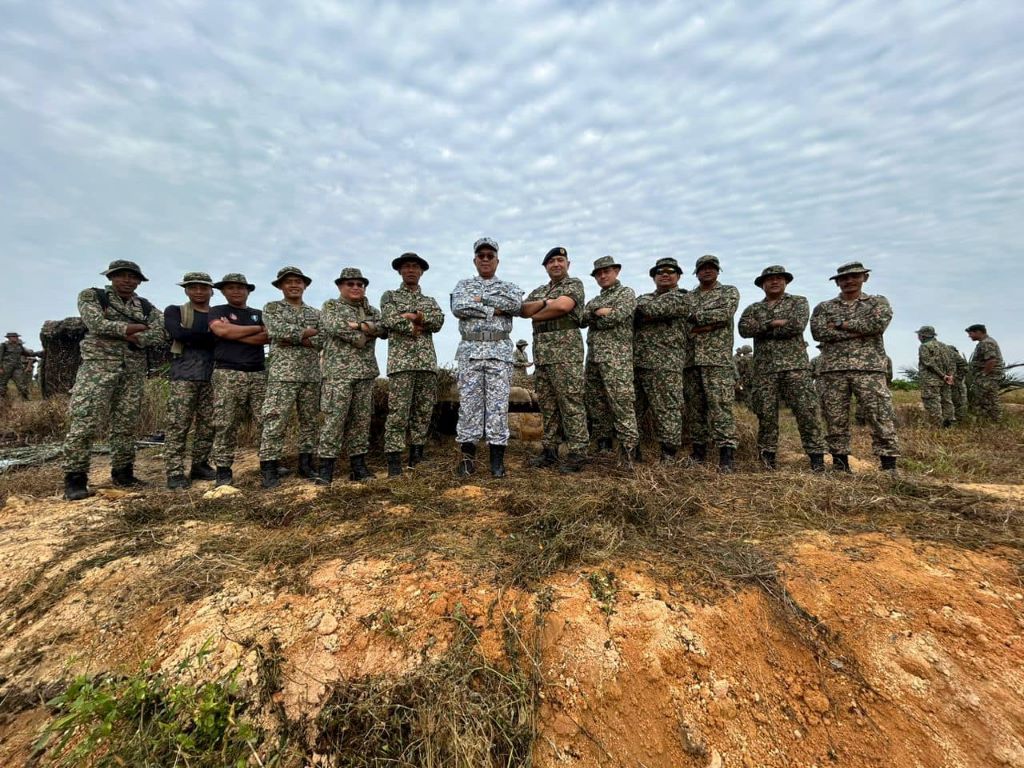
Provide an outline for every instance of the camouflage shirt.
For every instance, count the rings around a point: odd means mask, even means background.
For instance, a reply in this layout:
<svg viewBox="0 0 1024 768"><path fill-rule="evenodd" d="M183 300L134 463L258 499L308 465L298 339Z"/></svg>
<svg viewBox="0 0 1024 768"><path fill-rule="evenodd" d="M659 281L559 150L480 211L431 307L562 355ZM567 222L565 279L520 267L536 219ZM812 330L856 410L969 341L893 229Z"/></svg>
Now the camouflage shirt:
<svg viewBox="0 0 1024 768"><path fill-rule="evenodd" d="M739 303L739 292L734 286L716 283L710 290L704 291L697 289L689 293L690 301L690 313L687 319L687 334L689 342L687 367L719 366L733 368L734 317ZM716 326L712 330L695 334L694 329L708 325Z"/></svg>
<svg viewBox="0 0 1024 768"><path fill-rule="evenodd" d="M773 306L762 300L750 305L743 311L738 326L740 335L745 338L752 338L754 350L752 369L754 376L793 370L807 370L810 365L803 333L808 323L809 305L806 297L785 293ZM772 320L786 320L786 325L782 327L769 327Z"/></svg>
<svg viewBox="0 0 1024 768"><path fill-rule="evenodd" d="M87 334L80 344L82 361L100 361L108 363L113 367L119 366L136 373L146 371L147 359L144 347L159 346L167 341L162 312L152 307L147 318L137 295L126 301L120 298L110 285L101 290L106 292L107 306L103 307L96 293L96 289L88 288L80 292L78 299L79 313L87 329ZM147 330L139 335L139 344L130 343L124 338L128 323L147 324Z"/></svg>
<svg viewBox="0 0 1024 768"><path fill-rule="evenodd" d="M977 374L981 374L985 364L989 360L996 359L996 364L991 374L992 377L1001 377L1003 373L1004 362L1001 353L1000 349L996 341L990 337L986 337L978 342L971 358L971 365Z"/></svg>
<svg viewBox="0 0 1024 768"><path fill-rule="evenodd" d="M924 384L944 384L944 376L954 374L956 365L947 345L939 341L933 337L920 344L919 349L918 369L919 383Z"/></svg>
<svg viewBox="0 0 1024 768"><path fill-rule="evenodd" d="M525 373L529 363L529 359L526 352L517 348L514 352L513 361L514 368L518 371Z"/></svg>
<svg viewBox="0 0 1024 768"><path fill-rule="evenodd" d="M268 381L305 382L315 382L321 379L319 353L323 340L320 333L309 338L310 346L302 344L302 330L308 327L320 329L320 314L318 310L304 303L296 307L283 300L266 303L263 309L264 322L271 344L271 348Z"/></svg>
<svg viewBox="0 0 1024 768"><path fill-rule="evenodd" d="M321 363L323 379L332 381L353 380L375 378L380 374L375 353L375 339L387 335L380 323L382 314L365 299L355 302L350 302L342 298L328 299L323 305L320 314L320 334L323 353ZM370 324L370 332L349 328L349 322Z"/></svg>
<svg viewBox="0 0 1024 768"><path fill-rule="evenodd" d="M444 321L444 314L435 300L419 291L410 289L404 283L398 289L385 291L381 298L382 321L389 334L387 371L388 375L403 371L437 371L437 360L432 335L442 328ZM408 312L423 312L422 333L418 336L413 333L414 323L401 315Z"/></svg>
<svg viewBox="0 0 1024 768"><path fill-rule="evenodd" d="M513 344L510 337L513 321L513 315L518 314L522 306L522 291L516 284L495 277L485 280L478 275L458 282L450 297L450 303L453 314L459 319L459 331L462 338L457 350L457 360L491 359L513 363ZM466 340L465 335L474 333L491 333L504 334L506 338L496 341L480 341ZM502 314L495 317L495 309L501 310Z"/></svg>
<svg viewBox="0 0 1024 768"><path fill-rule="evenodd" d="M892 309L887 299L883 296L863 294L860 298L852 302L847 302L838 297L819 303L813 311L810 324L813 338L823 343L821 369L822 373L842 371L860 371L887 372L888 366L882 335L892 319ZM835 326L840 322L846 323L841 330Z"/></svg>
<svg viewBox="0 0 1024 768"><path fill-rule="evenodd" d="M536 366L560 363L573 363L582 364L584 359L582 334L579 329L583 315L585 303L585 292L583 284L579 279L567 276L556 283L550 282L537 288L530 293L525 301L532 301L548 299L554 300L566 295L575 302L575 308L563 316L549 321L533 321L533 336L534 362Z"/></svg>
<svg viewBox="0 0 1024 768"><path fill-rule="evenodd" d="M611 286L602 289L600 293L585 305L581 325L588 328L587 339L587 357L591 362L602 363L612 362L627 366L632 365L633 355L633 318L636 307L635 291L616 280ZM602 307L612 308L612 312L604 317L599 316L594 313Z"/></svg>
<svg viewBox="0 0 1024 768"><path fill-rule="evenodd" d="M676 289L659 294L655 292L642 295L637 298L634 320L634 364L636 368L682 371L686 363L688 343L685 318L690 314L690 293L685 289Z"/></svg>
<svg viewBox="0 0 1024 768"><path fill-rule="evenodd" d="M961 352L954 346L950 344L945 344L955 365L955 374L958 379L965 379L969 369L969 364Z"/></svg>
<svg viewBox="0 0 1024 768"><path fill-rule="evenodd" d="M0 370L5 371L20 371L24 366L32 364L28 358L32 353L21 344L8 341L0 342Z"/></svg>

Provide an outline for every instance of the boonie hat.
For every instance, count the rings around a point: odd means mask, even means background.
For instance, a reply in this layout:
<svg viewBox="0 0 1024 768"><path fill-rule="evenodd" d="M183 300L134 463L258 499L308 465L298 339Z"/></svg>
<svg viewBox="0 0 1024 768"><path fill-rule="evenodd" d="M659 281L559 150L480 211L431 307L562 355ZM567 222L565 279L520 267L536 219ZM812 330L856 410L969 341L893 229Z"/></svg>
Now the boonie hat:
<svg viewBox="0 0 1024 768"><path fill-rule="evenodd" d="M772 265L763 269L761 275L755 278L754 282L757 287L761 287L765 279L772 276L780 276L784 277L787 284L794 280L793 275L786 270L784 266L778 265Z"/></svg>
<svg viewBox="0 0 1024 768"><path fill-rule="evenodd" d="M212 279L208 273L195 271L197 272L186 272L181 281L177 285L184 287L190 284L201 284L213 287Z"/></svg>
<svg viewBox="0 0 1024 768"><path fill-rule="evenodd" d="M245 285L250 292L255 290L256 286L248 281L245 275L241 273L228 273L223 276L221 280L213 284L213 288L222 289L226 284L235 283Z"/></svg>
<svg viewBox="0 0 1024 768"><path fill-rule="evenodd" d="M115 260L111 262L106 270L99 274L108 277L112 274L121 271L128 271L133 272L138 275L141 281L149 281L142 272L137 263L129 260Z"/></svg>
<svg viewBox="0 0 1024 768"><path fill-rule="evenodd" d="M542 266L546 265L549 260L557 256L567 257L567 250L563 247L554 247L547 252L542 262Z"/></svg>
<svg viewBox="0 0 1024 768"><path fill-rule="evenodd" d="M403 263L412 262L419 264L423 271L427 271L430 268L428 262L417 254L413 252L406 252L401 255L392 261L391 265L394 270L398 271Z"/></svg>
<svg viewBox="0 0 1024 768"><path fill-rule="evenodd" d="M842 265L837 269L837 273L828 279L835 281L843 275L854 274L866 274L870 272L860 261L854 261Z"/></svg>
<svg viewBox="0 0 1024 768"><path fill-rule="evenodd" d="M665 267L670 267L674 269L677 274L682 274L682 270L679 265L676 259L671 257L664 257L658 259L653 267L649 271L649 276L654 277L659 270Z"/></svg>
<svg viewBox="0 0 1024 768"><path fill-rule="evenodd" d="M369 280L363 276L359 268L346 267L342 269L340 275L334 282L337 285L347 280L358 280L362 282L364 286L368 286Z"/></svg>
<svg viewBox="0 0 1024 768"><path fill-rule="evenodd" d="M595 276L597 271L610 267L617 267L621 269L621 264L617 263L613 257L609 255L598 258L599 259L595 260L591 274L591 276Z"/></svg>
<svg viewBox="0 0 1024 768"><path fill-rule="evenodd" d="M717 256L706 254L697 259L695 266L694 274L704 266L710 264L714 266L717 270L721 271L719 260Z"/></svg>
<svg viewBox="0 0 1024 768"><path fill-rule="evenodd" d="M516 346L519 347L524 347L528 345L528 341L524 339L521 339L516 342Z"/></svg>
<svg viewBox="0 0 1024 768"><path fill-rule="evenodd" d="M275 287L280 287L281 280L290 275L294 275L300 277L304 281L306 286L311 285L312 279L305 275L299 267L291 266L287 266L280 269L277 274L277 278L271 283Z"/></svg>
<svg viewBox="0 0 1024 768"><path fill-rule="evenodd" d="M926 325L921 327L914 332L919 335L930 336L935 336L936 334L935 328L931 326Z"/></svg>

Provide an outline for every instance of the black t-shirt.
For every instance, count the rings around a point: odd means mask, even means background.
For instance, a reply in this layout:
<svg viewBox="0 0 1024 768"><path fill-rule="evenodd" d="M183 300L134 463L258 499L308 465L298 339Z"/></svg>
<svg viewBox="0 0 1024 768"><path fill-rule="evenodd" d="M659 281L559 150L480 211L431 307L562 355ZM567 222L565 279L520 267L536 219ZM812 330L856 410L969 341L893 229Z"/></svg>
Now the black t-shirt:
<svg viewBox="0 0 1024 768"><path fill-rule="evenodd" d="M215 368L251 372L265 370L265 354L263 345L254 345L218 337L214 350L214 360ZM209 313L209 321L223 317L235 325L246 326L263 326L263 310L249 307L239 308L226 304L212 307Z"/></svg>
<svg viewBox="0 0 1024 768"><path fill-rule="evenodd" d="M164 311L165 328L173 340L181 342L184 348L181 354L171 357L170 380L199 381L209 382L213 368L213 351L215 338L208 328L208 313L193 311L192 329L182 328L182 314L180 305L169 305Z"/></svg>

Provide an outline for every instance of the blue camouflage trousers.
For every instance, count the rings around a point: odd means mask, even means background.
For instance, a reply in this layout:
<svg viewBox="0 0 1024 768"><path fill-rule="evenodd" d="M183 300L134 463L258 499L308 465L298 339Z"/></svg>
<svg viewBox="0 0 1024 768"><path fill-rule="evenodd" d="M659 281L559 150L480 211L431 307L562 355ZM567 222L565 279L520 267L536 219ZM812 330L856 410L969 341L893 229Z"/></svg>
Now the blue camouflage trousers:
<svg viewBox="0 0 1024 768"><path fill-rule="evenodd" d="M457 379L460 401L456 440L460 443L475 443L483 438L490 444L505 445L509 438L508 409L512 364L494 359L459 360Z"/></svg>

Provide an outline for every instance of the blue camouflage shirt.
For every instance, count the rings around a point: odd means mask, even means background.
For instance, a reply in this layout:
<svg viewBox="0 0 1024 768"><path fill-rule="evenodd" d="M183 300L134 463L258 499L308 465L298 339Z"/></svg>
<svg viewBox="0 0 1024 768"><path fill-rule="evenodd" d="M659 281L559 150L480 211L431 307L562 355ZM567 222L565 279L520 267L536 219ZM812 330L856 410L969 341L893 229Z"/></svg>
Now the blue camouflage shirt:
<svg viewBox="0 0 1024 768"><path fill-rule="evenodd" d="M459 320L459 329L462 339L457 350L457 360L494 359L509 363L513 362L513 343L510 337L513 323L513 314L518 314L522 305L523 291L515 284L495 277L487 280L476 276L459 281L451 295L451 311ZM507 337L499 341L470 341L465 339L465 334L482 332L503 333ZM495 316L495 309L501 310L503 314Z"/></svg>

